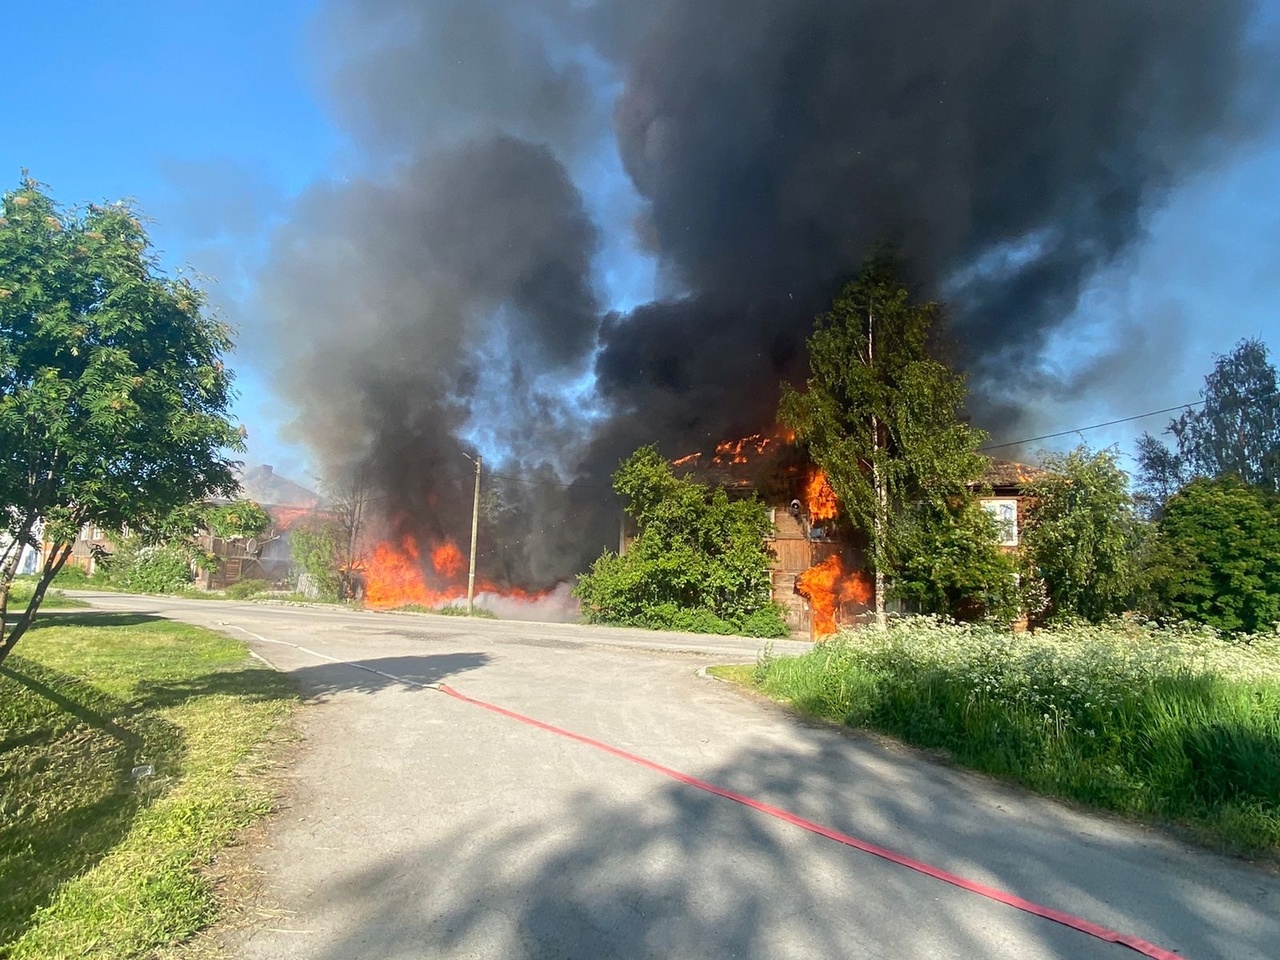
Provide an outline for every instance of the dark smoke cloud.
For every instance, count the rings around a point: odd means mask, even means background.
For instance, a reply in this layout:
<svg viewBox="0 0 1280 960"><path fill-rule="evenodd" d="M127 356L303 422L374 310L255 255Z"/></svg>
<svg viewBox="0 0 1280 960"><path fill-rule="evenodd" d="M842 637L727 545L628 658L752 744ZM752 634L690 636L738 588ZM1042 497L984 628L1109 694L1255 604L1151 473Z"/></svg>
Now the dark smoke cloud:
<svg viewBox="0 0 1280 960"><path fill-rule="evenodd" d="M1008 390L1096 270L1142 235L1142 215L1181 176L1205 163L1230 120L1243 78L1242 36L1250 6L1246 3L1079 0L1064 2L828 2L820 0L705 0L696 4L668 2L622 68L628 80L615 112L621 155L638 190L650 201L645 236L706 309L704 323L679 323L688 341L664 340L670 359L701 341L735 307L786 316L764 332L792 344L810 317L874 244L893 243L906 255L917 278L937 294L949 278L960 332L973 349L965 359L993 400ZM622 328L610 349L645 352L650 334L639 326Z"/></svg>
<svg viewBox="0 0 1280 960"><path fill-rule="evenodd" d="M314 188L281 234L264 285L274 328L292 348L287 384L304 438L331 464L364 463L409 528L434 535L462 530L470 470L459 436L475 437L507 458L500 471L543 481L505 487L509 510L489 554L499 573L522 583L549 583L577 569L616 534L616 516L601 489L619 458L639 443L658 439L676 454L769 422L780 380L804 375L803 344L814 316L875 246L895 244L923 293L947 297L987 425L1042 389L1040 355L1095 273L1142 239L1144 218L1174 186L1230 149L1250 80L1245 35L1253 5L1245 0L657 0L502 0L334 0L322 27L336 113L358 143L369 178ZM663 277L664 299L623 314L604 311L596 290L600 230L634 229ZM642 204L638 224L596 224L577 186L614 149Z"/></svg>

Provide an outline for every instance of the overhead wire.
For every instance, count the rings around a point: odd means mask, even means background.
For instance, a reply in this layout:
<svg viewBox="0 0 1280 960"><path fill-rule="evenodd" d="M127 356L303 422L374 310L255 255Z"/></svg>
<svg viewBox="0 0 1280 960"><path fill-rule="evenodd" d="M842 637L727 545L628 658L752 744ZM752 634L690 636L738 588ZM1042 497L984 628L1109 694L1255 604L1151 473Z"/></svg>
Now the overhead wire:
<svg viewBox="0 0 1280 960"><path fill-rule="evenodd" d="M987 444L978 448L979 452L983 452L1056 438L1101 428L1135 421L1159 415L1203 405L1204 399L1141 414L1028 438L994 444Z"/></svg>

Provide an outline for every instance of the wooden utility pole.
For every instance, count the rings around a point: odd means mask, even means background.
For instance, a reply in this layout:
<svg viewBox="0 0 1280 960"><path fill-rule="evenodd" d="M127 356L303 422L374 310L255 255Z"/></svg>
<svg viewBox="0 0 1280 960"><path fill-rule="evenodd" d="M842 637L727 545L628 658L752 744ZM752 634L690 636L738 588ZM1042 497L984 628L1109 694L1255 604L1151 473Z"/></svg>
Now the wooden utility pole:
<svg viewBox="0 0 1280 960"><path fill-rule="evenodd" d="M887 495L879 459L880 445L880 430L878 416L873 412L871 416L872 444L872 477L876 503L873 528L874 600L876 625L880 630L887 627L885 596L886 588L883 566L884 544L888 510ZM868 308L867 341L868 364L874 378L874 319L873 308L870 302Z"/></svg>
<svg viewBox="0 0 1280 960"><path fill-rule="evenodd" d="M474 602L478 528L478 517L480 494L482 456L478 455L474 458L475 468L475 478L471 535L470 555L467 599L469 616L474 615Z"/></svg>

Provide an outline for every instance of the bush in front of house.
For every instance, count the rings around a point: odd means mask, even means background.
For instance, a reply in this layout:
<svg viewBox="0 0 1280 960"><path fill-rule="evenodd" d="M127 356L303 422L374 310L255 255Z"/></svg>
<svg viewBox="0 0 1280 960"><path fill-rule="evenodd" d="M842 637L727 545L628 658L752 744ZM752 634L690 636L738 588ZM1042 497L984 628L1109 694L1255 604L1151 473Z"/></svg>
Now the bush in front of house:
<svg viewBox="0 0 1280 960"><path fill-rule="evenodd" d="M271 590L271 584L264 580L256 579L245 579L232 584L225 588L224 593L230 599L246 599L263 594Z"/></svg>
<svg viewBox="0 0 1280 960"><path fill-rule="evenodd" d="M763 659L754 680L763 691L809 713L899 736L916 746L947 749L960 763L997 775L1012 777L1036 790L1128 813L1174 818L1187 822L1231 848L1280 852L1280 637L1273 633L1232 640L1204 626L1159 627L1141 623L1075 624L1020 635L989 625L953 625L926 617L893 622L887 631L867 630L841 636L803 657Z"/></svg>
<svg viewBox="0 0 1280 960"><path fill-rule="evenodd" d="M1158 522L1149 566L1149 611L1157 616L1193 620L1227 632L1254 632L1273 628L1280 619L1280 495L1229 476L1221 479L1196 479L1169 499Z"/></svg>
<svg viewBox="0 0 1280 960"><path fill-rule="evenodd" d="M593 565L591 571L580 576L575 590L586 622L694 632L780 637L788 635L785 624L771 597L770 555L764 540L774 529L765 506L757 499L730 500L723 489L711 489L690 479L677 477L655 446L646 446L629 457L614 475L614 489L628 500L626 510L640 530L623 555L606 552Z"/></svg>
<svg viewBox="0 0 1280 960"><path fill-rule="evenodd" d="M182 591L193 580L191 555L183 545L175 543L149 544L136 537L123 538L115 553L106 562L109 581L115 587L137 593L170 593Z"/></svg>

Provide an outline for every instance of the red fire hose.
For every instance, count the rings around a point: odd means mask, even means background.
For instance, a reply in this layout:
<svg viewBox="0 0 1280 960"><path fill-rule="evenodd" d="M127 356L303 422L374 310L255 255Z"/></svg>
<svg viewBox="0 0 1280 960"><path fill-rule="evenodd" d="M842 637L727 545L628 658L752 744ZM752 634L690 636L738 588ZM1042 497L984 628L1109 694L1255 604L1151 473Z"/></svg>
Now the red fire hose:
<svg viewBox="0 0 1280 960"><path fill-rule="evenodd" d="M323 660L351 667L411 686L436 690L454 699L600 750L659 773L692 787L740 804L820 836L883 859L989 899L1076 930L1102 941L1122 945L1154 960L1186 960L1181 954L1152 944L1134 935L1117 932L1073 915L1029 901L1013 894L990 887L824 826L795 814L712 784L600 741L462 694L443 683L433 684L393 675L362 665L330 656L287 641L272 640L232 624L223 624L266 643L288 646Z"/></svg>
<svg viewBox="0 0 1280 960"><path fill-rule="evenodd" d="M993 888L875 845L739 793L725 789L600 741L462 694L444 684L437 684L435 689L455 699L592 747L659 773L692 787L740 804L810 832L1022 911L1064 925L1100 940L1122 945L1154 960L1186 960L1180 954L1148 942L1134 935L1117 932L1073 915L1029 901L1013 894Z"/></svg>

